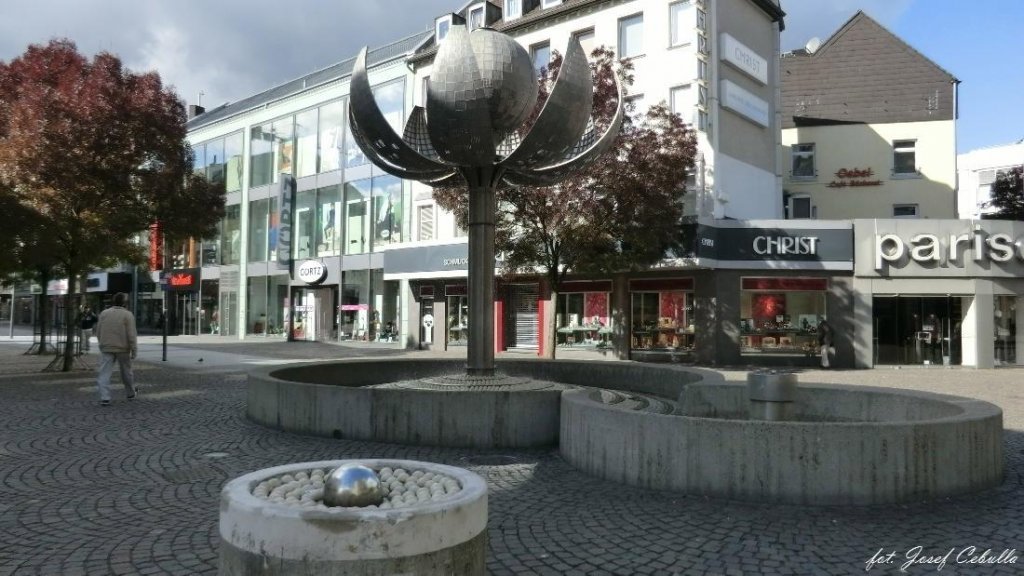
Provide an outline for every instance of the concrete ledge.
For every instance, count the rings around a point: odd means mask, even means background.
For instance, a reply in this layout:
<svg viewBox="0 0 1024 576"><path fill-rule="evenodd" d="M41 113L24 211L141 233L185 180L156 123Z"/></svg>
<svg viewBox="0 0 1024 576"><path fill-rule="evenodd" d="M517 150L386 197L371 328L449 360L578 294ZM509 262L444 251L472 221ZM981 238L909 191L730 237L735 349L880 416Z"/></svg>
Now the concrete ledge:
<svg viewBox="0 0 1024 576"><path fill-rule="evenodd" d="M341 460L293 464L256 471L231 481L222 490L219 528L222 575L261 574L287 575L324 574L349 574L368 575L410 573L429 575L456 574L484 574L486 558L487 488L483 478L466 470L433 463L395 460ZM385 466L427 470L456 478L462 489L447 499L392 510L343 508L320 510L271 502L253 495L252 490L259 482L282 474L317 468L332 468L357 461L378 470Z"/></svg>
<svg viewBox="0 0 1024 576"><path fill-rule="evenodd" d="M348 360L299 364L256 369L249 374L247 415L255 422L290 432L351 439L418 445L483 448L524 448L557 445L558 441L561 389L525 390L470 390L454 391L367 387L372 385L458 373L465 369L463 360L402 358L383 360ZM631 363L515 359L498 361L498 370L503 374L570 385L602 387L675 399L688 383L702 379L696 372Z"/></svg>
<svg viewBox="0 0 1024 576"><path fill-rule="evenodd" d="M563 394L559 452L570 464L598 477L639 486L728 498L789 503L862 505L922 501L997 487L1003 480L1002 413L998 407L983 401L927 393L852 386L801 387L797 401L819 417L858 421L797 421L767 422L743 419L747 394L743 385L689 385L679 399L686 415L657 415L632 413L597 403L578 390Z"/></svg>

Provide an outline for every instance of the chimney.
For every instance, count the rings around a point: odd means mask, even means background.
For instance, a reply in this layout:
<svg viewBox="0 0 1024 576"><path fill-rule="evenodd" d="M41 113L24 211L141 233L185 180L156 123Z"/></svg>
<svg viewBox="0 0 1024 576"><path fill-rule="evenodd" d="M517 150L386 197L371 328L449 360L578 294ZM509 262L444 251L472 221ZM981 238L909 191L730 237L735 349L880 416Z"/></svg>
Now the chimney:
<svg viewBox="0 0 1024 576"><path fill-rule="evenodd" d="M199 105L188 105L188 113L187 118L190 120L205 112L205 108Z"/></svg>

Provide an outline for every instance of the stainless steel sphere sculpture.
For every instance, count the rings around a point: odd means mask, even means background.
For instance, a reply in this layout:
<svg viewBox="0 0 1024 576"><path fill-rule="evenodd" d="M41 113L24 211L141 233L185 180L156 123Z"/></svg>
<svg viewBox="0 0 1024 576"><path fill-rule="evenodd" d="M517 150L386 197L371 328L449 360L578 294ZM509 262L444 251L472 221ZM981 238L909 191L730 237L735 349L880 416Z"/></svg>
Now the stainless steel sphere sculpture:
<svg viewBox="0 0 1024 576"><path fill-rule="evenodd" d="M371 468L357 464L348 464L337 468L330 473L325 480L323 491L323 501L326 506L349 507L360 507L382 504L384 497L380 480L376 473Z"/></svg>
<svg viewBox="0 0 1024 576"><path fill-rule="evenodd" d="M351 78L349 118L353 138L371 161L387 173L437 186L454 186L464 181L469 188L469 274L470 312L467 375L473 377L494 376L494 319L493 314L495 189L500 186L553 186L599 158L615 140L623 119L622 87L617 80L618 108L602 134L591 118L593 88L589 63L576 38L570 40L557 78L531 131L521 136L519 130L532 111L538 98L538 82L529 53L512 38L485 27L468 32L464 26L453 26L436 52L425 107L414 106L401 136L394 132L376 104L366 73L366 48L359 52Z"/></svg>

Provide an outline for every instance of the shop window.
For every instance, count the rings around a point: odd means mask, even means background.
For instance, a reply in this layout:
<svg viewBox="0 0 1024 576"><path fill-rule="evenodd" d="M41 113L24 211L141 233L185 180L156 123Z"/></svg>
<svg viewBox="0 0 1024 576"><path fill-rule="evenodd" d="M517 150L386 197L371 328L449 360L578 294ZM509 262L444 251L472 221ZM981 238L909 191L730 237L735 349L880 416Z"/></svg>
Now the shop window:
<svg viewBox="0 0 1024 576"><path fill-rule="evenodd" d="M587 292L568 292L559 294L556 305L556 345L561 346L593 346L601 348L610 346L611 331L609 311L609 291L589 291Z"/></svg>
<svg viewBox="0 0 1024 576"><path fill-rule="evenodd" d="M241 191L243 172L243 155L244 137L241 131L225 137L225 157L226 161L225 172L226 193Z"/></svg>
<svg viewBox="0 0 1024 576"><path fill-rule="evenodd" d="M371 179L365 179L345 183L345 223L344 254L358 254L367 252L369 248L368 226L369 222L369 204L371 193Z"/></svg>
<svg viewBox="0 0 1024 576"><path fill-rule="evenodd" d="M668 279L666 280L638 280L631 282L631 334L630 349L637 351L692 352L694 344L693 305L693 281L688 279Z"/></svg>
<svg viewBox="0 0 1024 576"><path fill-rule="evenodd" d="M316 231L316 190L305 190L297 193L293 215L293 240L292 247L294 260L303 260L315 256L313 251Z"/></svg>
<svg viewBox="0 0 1024 576"><path fill-rule="evenodd" d="M818 322L826 317L826 297L828 281L822 278L743 278L741 282L740 315L740 355L760 356L764 355L805 357L809 358L818 356L817 335Z"/></svg>
<svg viewBox="0 0 1024 576"><path fill-rule="evenodd" d="M341 303L340 308L340 338L345 339L364 340L369 339L371 290L371 280L369 271L365 270L343 271Z"/></svg>
<svg viewBox="0 0 1024 576"><path fill-rule="evenodd" d="M619 58L625 59L639 56L643 54L643 14L639 14L625 18L620 19L618 23Z"/></svg>
<svg viewBox="0 0 1024 576"><path fill-rule="evenodd" d="M390 175L373 177L372 182L373 212L373 244L372 249L387 245L402 242L402 236L401 232L403 213L402 191L403 187L402 180Z"/></svg>
<svg viewBox="0 0 1024 576"><path fill-rule="evenodd" d="M318 109L312 109L296 115L295 124L296 151L295 158L295 177L303 177L317 174L317 143Z"/></svg>
<svg viewBox="0 0 1024 576"><path fill-rule="evenodd" d="M240 223L241 206L237 204L225 206L225 217L221 225L221 243L220 256L222 265L235 265L240 263L241 234Z"/></svg>
<svg viewBox="0 0 1024 576"><path fill-rule="evenodd" d="M893 142L893 172L894 176L918 176L916 164L916 141L912 140L897 140Z"/></svg>
<svg viewBox="0 0 1024 576"><path fill-rule="evenodd" d="M465 346L468 335L469 313L467 287L464 285L446 286L447 317L446 321L447 331L447 345L452 346Z"/></svg>
<svg viewBox="0 0 1024 576"><path fill-rule="evenodd" d="M994 365L1013 365L1017 363L1016 354L1016 296L995 296L994 309L994 335L995 339L994 360Z"/></svg>
<svg viewBox="0 0 1024 576"><path fill-rule="evenodd" d="M344 117L347 103L343 100L324 105L319 108L318 132L319 144L319 161L318 172L322 173L340 169L343 140L345 129Z"/></svg>
<svg viewBox="0 0 1024 576"><path fill-rule="evenodd" d="M815 162L815 144L809 143L807 144L796 144L792 146L792 179L797 180L813 179L816 177Z"/></svg>
<svg viewBox="0 0 1024 576"><path fill-rule="evenodd" d="M318 223L315 230L316 236L316 253L318 257L339 255L340 251L341 187L337 185L318 189L317 196L316 218Z"/></svg>

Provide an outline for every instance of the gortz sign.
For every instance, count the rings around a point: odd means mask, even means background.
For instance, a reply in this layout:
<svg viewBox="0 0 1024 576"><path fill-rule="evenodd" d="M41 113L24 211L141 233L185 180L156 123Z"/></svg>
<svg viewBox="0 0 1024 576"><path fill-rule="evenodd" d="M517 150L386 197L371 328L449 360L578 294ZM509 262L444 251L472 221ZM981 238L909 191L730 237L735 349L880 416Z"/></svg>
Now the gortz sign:
<svg viewBox="0 0 1024 576"><path fill-rule="evenodd" d="M918 233L907 240L895 234L881 234L875 236L874 261L875 270L882 270L886 265L899 267L906 258L918 263L944 267L950 264L962 267L965 260L969 258L975 262L987 262L1006 263L1015 259L1024 262L1024 237L1015 238L1006 233L986 233L979 225L970 233L940 235L928 233Z"/></svg>
<svg viewBox="0 0 1024 576"><path fill-rule="evenodd" d="M306 260L299 265L297 271L297 275L300 280L309 284L318 284L324 281L327 276L327 268L322 262L315 260Z"/></svg>
<svg viewBox="0 0 1024 576"><path fill-rule="evenodd" d="M854 187L881 186L883 182L879 179L870 179L875 174L870 167L862 169L855 167L851 169L843 168L834 173L836 179L827 184L827 187L833 188Z"/></svg>

